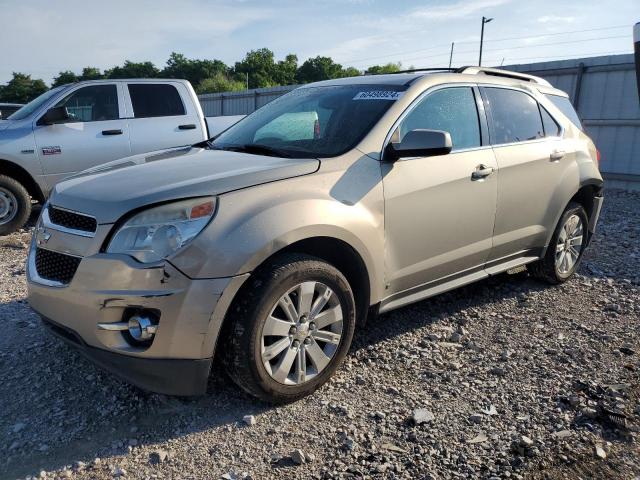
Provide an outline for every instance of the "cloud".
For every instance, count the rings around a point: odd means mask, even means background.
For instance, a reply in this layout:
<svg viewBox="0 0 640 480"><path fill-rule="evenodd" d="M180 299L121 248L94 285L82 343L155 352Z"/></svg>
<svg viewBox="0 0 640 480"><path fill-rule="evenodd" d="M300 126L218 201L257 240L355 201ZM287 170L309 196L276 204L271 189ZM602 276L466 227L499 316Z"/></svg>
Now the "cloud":
<svg viewBox="0 0 640 480"><path fill-rule="evenodd" d="M461 0L457 2L443 5L440 5L416 8L407 15L412 18L417 18L431 20L442 20L463 18L490 8L500 6L512 1L510 0Z"/></svg>
<svg viewBox="0 0 640 480"><path fill-rule="evenodd" d="M576 21L576 17L570 16L564 16L548 15L537 18L537 22L542 23L573 23Z"/></svg>
<svg viewBox="0 0 640 480"><path fill-rule="evenodd" d="M236 31L273 16L272 10L261 5L240 5L231 1L181 0L178 5L174 0L112 0L106 2L91 0L66 0L60 3L47 0L10 0L3 2L3 26L0 32L0 43L3 47L3 60L0 69L0 81L8 80L12 71L25 71L49 81L60 69L80 70L84 66L95 66L105 69L122 63L126 58L133 61L150 60L160 66L164 64L170 52L176 50L193 57L219 58L224 52L233 59L228 39Z"/></svg>

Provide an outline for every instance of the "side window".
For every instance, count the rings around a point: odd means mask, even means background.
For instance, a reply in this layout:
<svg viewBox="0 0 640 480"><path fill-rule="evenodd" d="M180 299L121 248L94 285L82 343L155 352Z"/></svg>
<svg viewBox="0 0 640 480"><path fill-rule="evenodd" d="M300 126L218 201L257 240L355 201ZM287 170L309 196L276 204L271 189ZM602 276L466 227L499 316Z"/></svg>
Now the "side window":
<svg viewBox="0 0 640 480"><path fill-rule="evenodd" d="M561 131L560 127L557 123L544 107L540 106L540 110L542 118L544 129L545 137L552 137L559 136Z"/></svg>
<svg viewBox="0 0 640 480"><path fill-rule="evenodd" d="M81 122L85 122L115 120L119 118L118 98L116 85L93 85L78 89L63 99L54 106L59 107L66 107L71 117L75 120Z"/></svg>
<svg viewBox="0 0 640 480"><path fill-rule="evenodd" d="M547 94L546 96L564 115L568 117L570 121L576 125L579 129L583 129L580 119L569 98L556 95Z"/></svg>
<svg viewBox="0 0 640 480"><path fill-rule="evenodd" d="M476 147L481 146L481 137L479 119L473 90L469 87L453 87L435 91L422 100L404 119L401 123L399 129L400 140L411 130L420 129L442 130L450 133L454 150Z"/></svg>
<svg viewBox="0 0 640 480"><path fill-rule="evenodd" d="M128 88L135 118L142 118L185 115L185 109L177 89L173 85L161 84L129 84Z"/></svg>
<svg viewBox="0 0 640 480"><path fill-rule="evenodd" d="M545 137L540 113L537 101L526 93L510 89L494 88L485 88L485 93L489 104L493 126L493 144L502 144L532 140Z"/></svg>

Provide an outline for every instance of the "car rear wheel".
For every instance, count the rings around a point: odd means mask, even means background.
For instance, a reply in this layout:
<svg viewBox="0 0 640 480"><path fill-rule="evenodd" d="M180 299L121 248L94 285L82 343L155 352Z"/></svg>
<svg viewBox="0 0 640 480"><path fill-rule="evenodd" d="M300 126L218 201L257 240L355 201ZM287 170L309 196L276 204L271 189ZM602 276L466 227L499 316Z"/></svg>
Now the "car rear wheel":
<svg viewBox="0 0 640 480"><path fill-rule="evenodd" d="M31 200L27 191L24 186L11 177L0 175L0 235L6 235L20 229L27 221L31 212Z"/></svg>
<svg viewBox="0 0 640 480"><path fill-rule="evenodd" d="M353 336L356 315L353 294L345 277L332 265L311 256L294 254L282 256L254 276L242 291L230 314L228 330L225 335L225 364L230 377L244 390L264 400L275 403L291 402L310 394L327 381L339 366L348 351Z"/></svg>
<svg viewBox="0 0 640 480"><path fill-rule="evenodd" d="M561 217L545 255L541 260L531 265L531 271L535 276L552 284L562 283L573 276L580 264L588 239L588 221L586 213L582 205L572 202L568 206Z"/></svg>

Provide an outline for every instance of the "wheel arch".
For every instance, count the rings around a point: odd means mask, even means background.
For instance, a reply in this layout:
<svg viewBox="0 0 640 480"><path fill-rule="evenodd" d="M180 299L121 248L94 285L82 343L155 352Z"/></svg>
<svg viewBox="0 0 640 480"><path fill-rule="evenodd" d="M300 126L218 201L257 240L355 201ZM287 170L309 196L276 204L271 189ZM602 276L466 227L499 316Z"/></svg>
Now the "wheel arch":
<svg viewBox="0 0 640 480"><path fill-rule="evenodd" d="M31 197L41 203L45 202L45 196L40 187L36 181L27 170L13 162L4 159L0 159L0 175L5 175L14 179L19 182L24 186Z"/></svg>

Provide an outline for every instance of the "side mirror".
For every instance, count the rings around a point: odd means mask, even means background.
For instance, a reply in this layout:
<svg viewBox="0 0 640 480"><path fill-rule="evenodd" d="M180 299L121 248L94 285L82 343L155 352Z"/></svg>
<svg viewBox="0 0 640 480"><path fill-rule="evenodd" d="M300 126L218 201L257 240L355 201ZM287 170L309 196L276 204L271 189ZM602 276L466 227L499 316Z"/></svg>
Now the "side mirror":
<svg viewBox="0 0 640 480"><path fill-rule="evenodd" d="M63 106L59 107L52 107L43 115L38 123L42 125L51 125L56 124L65 123L71 120L72 118L68 111L66 107Z"/></svg>
<svg viewBox="0 0 640 480"><path fill-rule="evenodd" d="M408 132L400 142L391 141L386 148L385 155L390 161L395 161L401 158L412 157L423 157L440 155L444 155L450 153L452 149L452 143L450 133L438 130L416 129Z"/></svg>

